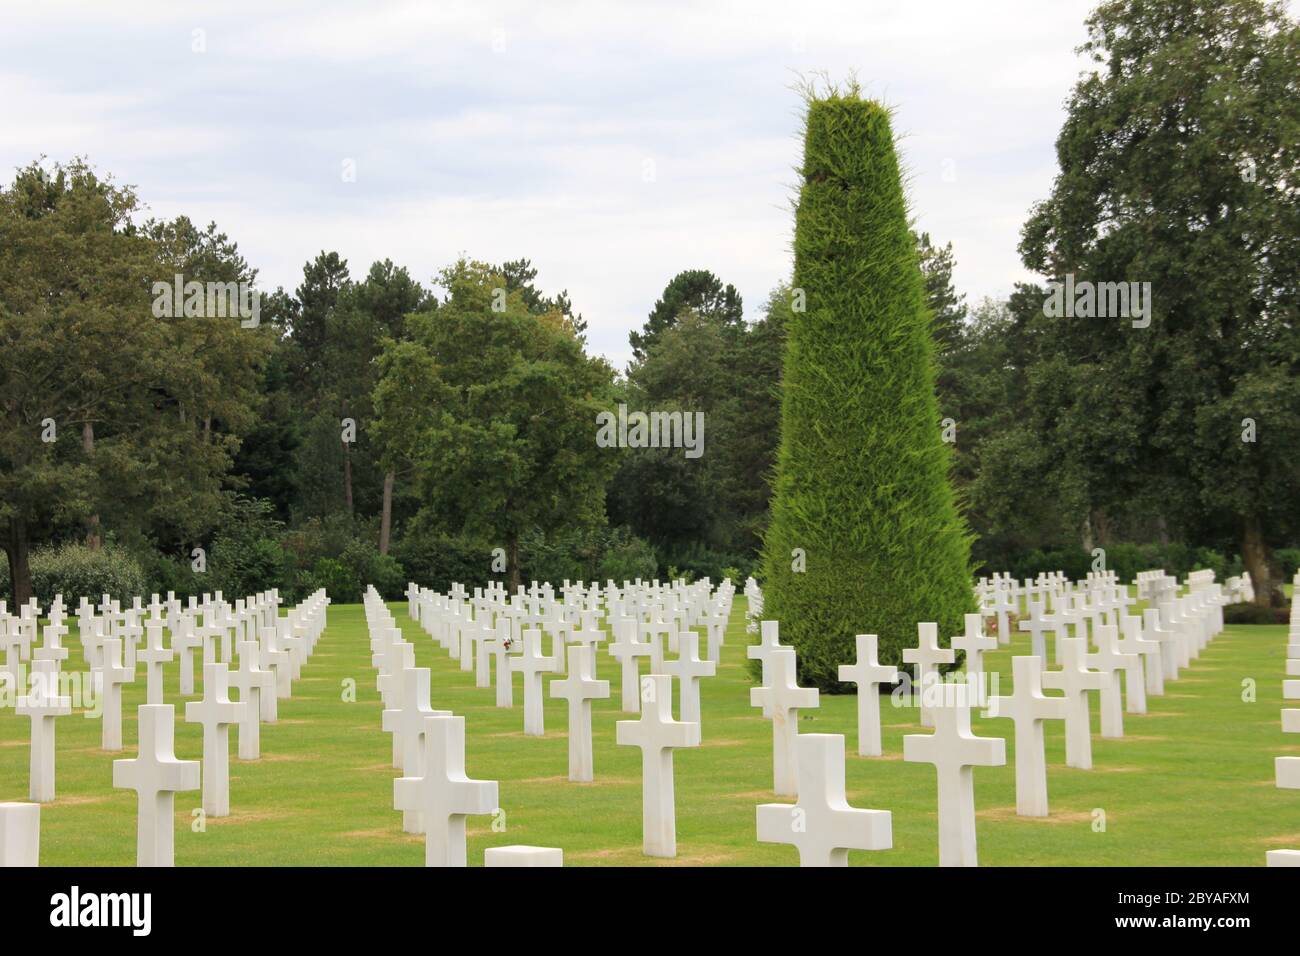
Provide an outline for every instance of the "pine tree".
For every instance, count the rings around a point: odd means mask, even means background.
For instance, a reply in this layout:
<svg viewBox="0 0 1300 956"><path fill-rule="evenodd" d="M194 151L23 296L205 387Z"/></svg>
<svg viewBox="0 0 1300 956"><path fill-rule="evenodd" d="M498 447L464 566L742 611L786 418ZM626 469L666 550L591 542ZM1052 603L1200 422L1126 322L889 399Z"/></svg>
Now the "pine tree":
<svg viewBox="0 0 1300 956"><path fill-rule="evenodd" d="M910 232L888 111L852 89L808 97L802 182L796 214L795 267L782 388L782 435L776 470L772 515L764 546L765 617L780 620L782 641L798 648L802 680L825 689L838 690L837 665L853 661L855 633L878 633L881 662L900 663L901 649L915 643L917 622L937 621L942 639L959 632L963 614L974 610L969 563L970 539L948 480L949 450L943 441L935 392L934 344L916 247Z"/></svg>

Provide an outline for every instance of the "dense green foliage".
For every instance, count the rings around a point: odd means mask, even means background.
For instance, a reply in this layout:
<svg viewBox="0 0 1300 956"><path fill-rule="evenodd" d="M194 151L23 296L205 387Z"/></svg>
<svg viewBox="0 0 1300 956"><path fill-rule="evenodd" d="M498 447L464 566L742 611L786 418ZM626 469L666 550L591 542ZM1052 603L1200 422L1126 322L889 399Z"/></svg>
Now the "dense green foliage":
<svg viewBox="0 0 1300 956"><path fill-rule="evenodd" d="M73 606L82 595L98 602L102 595L146 595L148 580L140 564L132 555L120 548L112 545L94 549L81 544L68 543L55 547L39 549L31 555L32 592L44 608L48 607L55 595L62 594L68 606ZM8 567L0 562L0 593L7 591L10 584Z"/></svg>
<svg viewBox="0 0 1300 956"><path fill-rule="evenodd" d="M1002 439L1011 462L1000 477L1066 500L1086 538L1155 523L1154 532L1197 541L1220 535L1238 544L1261 601L1281 600L1271 548L1295 539L1300 481L1293 451L1300 443L1300 180L1300 31L1281 5L1252 0L1107 0L1089 17L1087 51L1097 66L1076 85L1057 144L1060 171L1050 196L1036 207L1024 228L1021 248L1026 266L1055 280L1150 283L1150 325L1133 324L1127 317L1049 318L1027 305L1015 315L1034 339L1035 363L1027 369L1026 415Z"/></svg>
<svg viewBox="0 0 1300 956"><path fill-rule="evenodd" d="M802 679L821 687L838 687L837 666L852 659L855 633L878 633L881 661L900 664L901 649L914 643L917 621L937 621L942 635L957 633L964 613L974 609L969 584L969 543L948 479L949 452L940 435L930 319L915 243L909 229L889 113L851 90L809 98L802 181L796 215L794 288L806 294L806 310L794 310L789 319L784 367L781 438L770 524L764 544L765 614L781 621L781 638L798 649Z"/></svg>
<svg viewBox="0 0 1300 956"><path fill-rule="evenodd" d="M137 196L81 161L24 167L0 193L0 532L5 590L24 600L50 550L76 543L140 570L144 593L280 590L291 599L324 584L338 599L374 582L390 598L410 579L439 589L497 581L765 574L760 559L782 431L782 377L792 323L803 329L786 404L828 421L821 432L787 420L785 444L849 483L800 475L766 572L801 582L832 567L858 621L825 621L826 646L909 615L951 621L945 598L922 610L907 595L954 571L942 548L903 580L864 578L857 551L845 562L793 537L846 538L870 554L947 535L951 526L908 525L893 500L951 516L946 497L929 479L947 456L979 573L1065 571L1213 568L1220 577L1250 568L1264 602L1296 571L1300 529L1300 430L1297 155L1300 150L1300 35L1282 8L1254 0L1106 0L1087 21L1087 50L1097 63L1076 85L1056 147L1061 173L1022 231L1022 260L1042 279L969 307L954 280L953 246L907 228L896 188L870 210L851 207L846 171L811 159L802 198L863 215L802 241L800 277L771 276L772 293L747 316L737 288L699 263L683 262L629 338L633 358L622 376L586 350L586 321L565 293L542 290L528 258L492 265L463 260L422 282L388 259L358 270L327 248L306 263L296 288L263 295L256 329L227 318L152 314L149 285L182 272L188 280L256 283L256 272L216 225L144 220ZM688 459L679 448L598 449L591 414L621 403L633 410L704 413L704 455ZM1046 284L1068 274L1078 280L1151 282L1152 324L1045 316ZM808 383L809 362L861 385L858 392ZM885 447L899 452L884 471L860 467ZM806 549L809 576L790 573L791 548ZM829 251L843 256L814 276L808 264ZM840 591L810 591L806 602L840 603ZM828 157L853 124L827 131ZM929 310L928 336L916 318L922 296ZM818 303L813 278L836 286Z"/></svg>

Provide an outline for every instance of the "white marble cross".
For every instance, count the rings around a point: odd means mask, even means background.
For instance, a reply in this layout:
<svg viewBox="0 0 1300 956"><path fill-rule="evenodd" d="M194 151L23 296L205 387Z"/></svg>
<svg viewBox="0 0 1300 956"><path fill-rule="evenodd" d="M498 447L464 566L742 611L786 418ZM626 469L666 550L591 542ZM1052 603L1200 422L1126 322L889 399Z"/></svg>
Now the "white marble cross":
<svg viewBox="0 0 1300 956"><path fill-rule="evenodd" d="M387 666L391 669L379 679L384 709L381 714L381 726L387 731L393 731L391 723L402 710L406 682L405 673L415 668L414 653L414 646L404 640L390 646ZM399 733L393 732L391 742L392 766L397 769L401 769L403 765L403 755L402 738Z"/></svg>
<svg viewBox="0 0 1300 956"><path fill-rule="evenodd" d="M857 684L858 738L858 754L864 756L878 756L882 755L881 727L879 703L879 685L883 683L895 683L898 679L898 669L892 666L881 665L878 661L878 635L856 635L857 660L855 664L839 665L838 674L839 681Z"/></svg>
<svg viewBox="0 0 1300 956"><path fill-rule="evenodd" d="M194 674L194 651L202 647L204 639L196 634L193 616L183 613L174 622L172 628L172 650L179 655L179 676L181 696L191 696L195 693Z"/></svg>
<svg viewBox="0 0 1300 956"><path fill-rule="evenodd" d="M268 703L272 722L276 716L276 701L274 676L271 672L260 667L260 644L254 640L238 641L239 669L228 674L229 686L238 691L240 701L248 705L243 713L237 729L237 748L239 760L260 760L260 723L267 718Z"/></svg>
<svg viewBox="0 0 1300 956"><path fill-rule="evenodd" d="M545 632L551 634L552 638L550 657L556 662L553 673L563 676L566 672L566 661L565 650L569 641L573 636L574 627L572 623L564 618L562 608L558 607L553 608L549 617L544 617L538 622Z"/></svg>
<svg viewBox="0 0 1300 956"><path fill-rule="evenodd" d="M513 708L513 682L511 662L513 656L511 652L513 625L513 619L507 616L500 616L497 621L497 638L490 644L495 665L496 695L496 706L502 708Z"/></svg>
<svg viewBox="0 0 1300 956"><path fill-rule="evenodd" d="M716 672L716 665L710 660L702 660L699 656L699 636L692 631L684 630L677 633L678 656L675 660L664 662L663 672L677 679L680 699L680 717L682 721L701 723L700 692L700 681L702 677L713 677Z"/></svg>
<svg viewBox="0 0 1300 956"><path fill-rule="evenodd" d="M1101 689L1105 681L1105 676L1086 667L1086 646L1084 638L1063 638L1058 643L1063 670L1043 672L1042 685L1047 689L1063 691L1068 706L1065 717L1066 765L1078 769L1092 769L1089 691Z"/></svg>
<svg viewBox="0 0 1300 956"><path fill-rule="evenodd" d="M203 773L202 806L204 813L211 818L229 816L229 728L243 719L251 704L247 702L233 702L229 699L228 669L225 663L211 663L204 666L204 695L202 700L187 702L185 710L185 722L201 724L203 731Z"/></svg>
<svg viewBox="0 0 1300 956"><path fill-rule="evenodd" d="M1008 613L1016 610L1018 604L1007 589L999 588L996 592L990 609L996 613L997 627L997 642L1001 644L1010 644L1010 630L1008 620Z"/></svg>
<svg viewBox="0 0 1300 956"><path fill-rule="evenodd" d="M1149 609L1143 613L1143 634L1146 639L1158 642L1160 646L1160 663L1163 681L1177 680L1182 637L1177 629L1164 627L1159 610ZM1148 684L1148 693L1155 693ZM1163 693L1163 683L1160 691Z"/></svg>
<svg viewBox="0 0 1300 956"><path fill-rule="evenodd" d="M639 674L638 658L651 656L652 649L649 643L637 640L638 628L635 620L629 618L615 623L614 627L616 639L608 645L608 653L620 661L621 669L621 684L620 707L625 712L638 714L640 709Z"/></svg>
<svg viewBox="0 0 1300 956"><path fill-rule="evenodd" d="M39 865L40 805L35 803L0 802L0 868L35 867Z"/></svg>
<svg viewBox="0 0 1300 956"><path fill-rule="evenodd" d="M431 672L429 668L410 667L401 672L403 685L400 710L384 710L381 717L383 729L393 734L398 748L395 764L407 777L421 777L424 773L424 739L427 717L453 717L452 711L433 709L430 702L431 688ZM403 814L403 830L409 833L424 833L423 823L418 811L406 810Z"/></svg>
<svg viewBox="0 0 1300 956"><path fill-rule="evenodd" d="M277 630L279 631L278 640L279 646L289 654L289 667L290 679L297 680L301 674L301 669L307 655L307 640L303 629L288 619L278 622Z"/></svg>
<svg viewBox="0 0 1300 956"><path fill-rule="evenodd" d="M542 631L530 628L523 631L524 649L523 654L511 659L511 670L523 673L524 711L524 735L544 736L544 715L543 674L556 672L556 661L551 657L542 655L541 650Z"/></svg>
<svg viewBox="0 0 1300 956"><path fill-rule="evenodd" d="M770 684L750 689L751 706L761 707L763 714L773 721L773 749L774 793L781 796L797 796L797 754L795 748L795 739L798 735L798 710L819 707L819 693L817 689L797 686L797 657L793 648L778 647L770 649L765 662Z"/></svg>
<svg viewBox="0 0 1300 956"><path fill-rule="evenodd" d="M115 788L136 790L138 797L137 867L169 867L174 865L174 796L176 792L192 791L199 788L201 772L199 761L177 760L174 751L174 709L172 705L143 705L138 710L139 750L137 758L113 760L113 784Z"/></svg>
<svg viewBox="0 0 1300 956"><path fill-rule="evenodd" d="M1037 657L1045 665L1047 660L1045 631L1050 627L1050 622L1045 619L1045 602L1028 598L1027 603L1027 616L1019 621L1017 626L1019 630L1029 632L1031 636L1031 656Z"/></svg>
<svg viewBox="0 0 1300 956"><path fill-rule="evenodd" d="M467 778L464 767L464 718L459 716L431 716L425 718L420 776L407 776L394 780L394 805L398 810L418 813L425 832L425 865L429 867L467 867L467 852L465 817L470 814L491 814L498 809L498 786L496 781L480 781Z"/></svg>
<svg viewBox="0 0 1300 956"><path fill-rule="evenodd" d="M1127 712L1135 714L1147 714L1147 693L1163 694L1163 673L1158 642L1147 640L1143 637L1141 619L1133 615L1120 614L1119 619L1122 636L1115 647L1121 653L1130 654L1137 658L1137 669L1128 669L1125 678L1125 697Z"/></svg>
<svg viewBox="0 0 1300 956"><path fill-rule="evenodd" d="M47 660L61 662L68 659L70 653L68 648L62 645L61 638L67 634L67 627L62 624L62 615L52 611L50 617L50 623L45 626L43 633L43 645L32 650L32 660Z"/></svg>
<svg viewBox="0 0 1300 956"><path fill-rule="evenodd" d="M608 680L595 680L593 674L594 646L577 644L568 646L568 676L550 682L550 697L568 700L568 733L569 781L588 782L593 780L592 724L591 703L592 699L608 699L611 693Z"/></svg>
<svg viewBox="0 0 1300 956"><path fill-rule="evenodd" d="M939 682L939 666L955 663L955 652L950 648L944 648L939 645L937 622L920 622L918 626L918 646L901 650L903 663L915 664L915 682L914 695L918 695L921 726L935 726L932 718L925 703L928 689Z"/></svg>
<svg viewBox="0 0 1300 956"><path fill-rule="evenodd" d="M1123 653L1118 650L1118 631L1115 625L1102 625L1095 627L1094 636L1099 650L1085 654L1084 666L1093 668L1103 675L1100 691L1100 728L1102 738L1123 738L1123 699L1121 689L1121 673L1126 675L1126 682L1131 689L1134 682L1133 670L1137 669L1140 683L1140 660L1137 655Z"/></svg>
<svg viewBox="0 0 1300 956"><path fill-rule="evenodd" d="M791 844L797 848L801 867L847 866L849 849L866 850L883 850L892 848L892 819L889 811L853 808L848 804L845 793L845 741L842 734L808 734L798 736L798 800L795 805L765 804L757 806L757 833L759 842Z"/></svg>
<svg viewBox="0 0 1300 956"><path fill-rule="evenodd" d="M673 749L700 746L700 729L698 724L673 720L671 711L672 679L669 675L649 675L641 680L641 711L639 720L618 721L616 725L616 742L620 745L638 746L642 752L643 790L643 852L649 856L670 858L676 856L676 841Z"/></svg>
<svg viewBox="0 0 1300 956"><path fill-rule="evenodd" d="M121 639L111 638L103 642L102 664L98 672L102 685L101 749L111 752L122 751L122 686L135 680L134 668L127 668L121 663L123 651Z"/></svg>
<svg viewBox="0 0 1300 956"><path fill-rule="evenodd" d="M20 716L29 716L31 721L29 799L35 803L49 802L55 800L55 717L71 715L72 711L71 697L58 695L58 665L56 660L38 660L33 663L29 693L17 699L15 713Z"/></svg>
<svg viewBox="0 0 1300 956"><path fill-rule="evenodd" d="M1012 659L1014 685L1012 695L991 697L985 717L1011 719L1014 724L1015 744L1014 749L1017 815L1044 818L1049 812L1044 733L1044 720L1065 720L1068 702L1065 698L1045 696L1042 692L1042 661L1033 656L1017 656Z"/></svg>
<svg viewBox="0 0 1300 956"><path fill-rule="evenodd" d="M592 666L591 677L598 678L597 667L598 656L597 651L597 645L606 641L606 634L594 621L591 627L583 627L572 632L571 637L572 641L592 648L591 662Z"/></svg>
<svg viewBox="0 0 1300 956"><path fill-rule="evenodd" d="M174 650L164 646L162 636L163 626L159 623L151 623L146 626L147 638L146 646L137 655L137 660L145 664L147 683L147 694L146 703L151 704L164 704L164 665L174 659Z"/></svg>
<svg viewBox="0 0 1300 956"><path fill-rule="evenodd" d="M275 676L277 699L288 699L292 694L292 655L280 645L276 628L270 628L265 633L265 642L262 649L261 660L262 665L272 670Z"/></svg>
<svg viewBox="0 0 1300 956"><path fill-rule="evenodd" d="M497 631L493 625L486 623L476 624L467 634L473 644L475 672L475 686L479 688L490 688L492 683L491 678L492 646L496 640Z"/></svg>
<svg viewBox="0 0 1300 956"><path fill-rule="evenodd" d="M721 663L721 649L725 642L725 633L728 622L728 615L720 611L704 619L704 625L707 629L707 651L708 657L715 665Z"/></svg>
<svg viewBox="0 0 1300 956"><path fill-rule="evenodd" d="M964 664L968 685L971 689L970 703L972 707L981 707L986 705L988 695L982 658L984 653L996 650L998 646L998 639L985 636L983 629L984 620L982 614L964 614L965 634L951 639L951 646L954 651L963 651L965 655Z"/></svg>
<svg viewBox="0 0 1300 956"><path fill-rule="evenodd" d="M769 655L777 648L782 647L779 643L779 622L774 620L765 620L760 622L760 638L758 642L749 646L745 651L748 659L761 661L761 681L764 685L769 683L768 664Z"/></svg>
<svg viewBox="0 0 1300 956"><path fill-rule="evenodd" d="M904 740L904 761L932 763L936 768L938 781L939 866L978 866L973 781L973 767L978 766L1001 766L1005 764L1005 742L1000 738L978 737L971 732L967 688L962 685L952 685L943 696L952 698L929 708L934 717L935 732L931 735L905 735Z"/></svg>
<svg viewBox="0 0 1300 956"><path fill-rule="evenodd" d="M137 657L137 642L144 637L144 629L138 624L138 616L132 611L127 613L123 624L118 630L117 636L122 643L124 667L130 668L134 676Z"/></svg>

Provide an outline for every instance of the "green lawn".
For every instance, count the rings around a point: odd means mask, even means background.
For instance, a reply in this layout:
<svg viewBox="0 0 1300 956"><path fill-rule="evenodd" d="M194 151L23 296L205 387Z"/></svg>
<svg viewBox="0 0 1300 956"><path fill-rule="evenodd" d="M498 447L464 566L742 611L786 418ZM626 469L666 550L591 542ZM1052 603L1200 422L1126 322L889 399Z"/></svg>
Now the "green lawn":
<svg viewBox="0 0 1300 956"><path fill-rule="evenodd" d="M1144 716L1125 715L1125 740L1093 740L1095 770L1066 769L1059 724L1048 733L1051 818L1016 818L1012 766L976 770L980 862L985 865L1262 865L1267 848L1300 847L1300 794L1275 789L1272 758L1300 752L1300 742L1282 735L1279 723L1285 632L1283 627L1233 627L1224 632ZM470 818L470 863L480 865L485 846L519 843L563 847L566 865L790 865L797 862L793 848L756 843L754 806L771 800L771 728L749 704L742 599L738 596L719 674L703 684L703 747L676 752L678 860L653 862L640 855L640 751L614 744L619 688L617 662L601 653L598 676L611 680L611 700L594 703L596 782L568 783L564 701L546 701L547 737L524 738L521 688L516 677L515 709L497 710L492 689L481 689L394 604L393 613L417 649L417 664L433 668L433 705L466 716L466 768L471 777L498 780L506 830L493 833L489 817ZM391 739L382 731L362 607L336 606L329 609L329 625L275 725L262 726L262 760L241 763L231 751L231 818L209 820L205 833L189 829L198 793L177 796L177 865L421 865L423 837L403 834L392 801ZM134 755L135 707L144 701L143 667L126 697L125 752L115 756L99 751L100 722L75 715L58 720L58 799L42 809L42 863L49 865L133 865L136 796L111 789L111 761ZM847 733L848 798L855 806L893 811L894 850L851 854L852 864L930 866L937 862L934 769L901 762L901 736L920 731L913 711L883 707L885 758L856 757L855 698L822 696L822 708L802 715L802 731ZM27 799L28 719L0 711L0 801ZM199 728L177 721L177 756L197 760L201 751ZM975 719L976 733L1010 736L1010 721ZM988 655L988 667L1010 673L1008 650ZM1250 677L1258 686L1257 702L1242 702L1242 681ZM343 681L356 680L358 702L343 703ZM79 641L68 639L74 654L66 669L81 666ZM1093 829L1096 809L1105 810L1105 832ZM178 685L174 664L166 679L170 695Z"/></svg>

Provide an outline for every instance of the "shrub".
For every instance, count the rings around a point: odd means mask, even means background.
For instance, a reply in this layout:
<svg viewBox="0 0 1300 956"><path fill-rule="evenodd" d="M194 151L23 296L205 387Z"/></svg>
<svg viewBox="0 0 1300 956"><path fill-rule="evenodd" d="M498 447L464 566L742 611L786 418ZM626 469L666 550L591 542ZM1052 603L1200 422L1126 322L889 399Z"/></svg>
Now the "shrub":
<svg viewBox="0 0 1300 956"><path fill-rule="evenodd" d="M753 566L753 558L747 555L732 552L714 551L700 544L695 544L687 548L668 551L661 555L661 567L666 578L671 580L678 576L689 576L693 581L708 577L715 584L719 583L726 574L727 569L741 571L741 582Z"/></svg>
<svg viewBox="0 0 1300 956"><path fill-rule="evenodd" d="M268 501L239 498L231 503L222 525L214 537L207 558L207 570L210 580L203 591L221 591L228 602L270 589L280 589L288 598L292 593L293 578L291 556L280 544L281 524L272 517L273 507Z"/></svg>
<svg viewBox="0 0 1300 956"><path fill-rule="evenodd" d="M1288 580L1292 579L1300 569L1300 548L1283 548L1277 550L1275 554L1284 575Z"/></svg>
<svg viewBox="0 0 1300 956"><path fill-rule="evenodd" d="M344 550L339 560L349 570L356 585L355 596L331 595L340 603L354 603L361 600L367 585L373 585L386 600L401 598L407 585L402 564L391 555L381 555L376 546L366 541L354 540Z"/></svg>
<svg viewBox="0 0 1300 956"><path fill-rule="evenodd" d="M654 548L645 540L635 536L625 529L618 529L611 538L600 564L598 577L601 582L611 580L620 585L625 581L653 579L657 573L658 561Z"/></svg>
<svg viewBox="0 0 1300 956"><path fill-rule="evenodd" d="M211 582L206 576L195 572L189 558L177 558L154 551L147 551L136 555L145 576L145 589L143 593L165 595L170 592L183 599L191 595L199 596L212 590Z"/></svg>
<svg viewBox="0 0 1300 956"><path fill-rule="evenodd" d="M128 607L133 597L146 595L147 583L142 567L129 553L114 546L93 550L83 545L69 543L57 547L41 549L32 553L30 561L34 594L44 610L48 608L56 594L62 594L65 606L71 611L83 596L97 602L106 592ZM0 593L7 593L9 584L7 563L0 562L1 573Z"/></svg>
<svg viewBox="0 0 1300 956"><path fill-rule="evenodd" d="M309 593L321 588L325 589L332 601L339 603L356 603L360 600L361 586L353 570L340 560L333 558L320 558L306 575L301 576L302 589Z"/></svg>
<svg viewBox="0 0 1300 956"><path fill-rule="evenodd" d="M1262 625L1287 624L1289 620L1289 608L1283 607L1278 608L1266 607L1252 603L1228 605L1224 609L1224 625L1231 624Z"/></svg>
<svg viewBox="0 0 1300 956"><path fill-rule="evenodd" d="M404 570L405 576L421 586L444 592L456 581L470 588L481 586L490 579L491 546L468 537L438 533L428 533L417 525L408 529L403 538L394 546L393 555Z"/></svg>
<svg viewBox="0 0 1300 956"><path fill-rule="evenodd" d="M950 450L942 440L935 387L934 350L922 276L910 231L888 110L851 90L809 100L801 187L796 214L794 288L804 293L806 308L789 316L783 371L781 433L769 527L764 544L765 616L780 621L781 636L798 650L801 679L827 690L841 690L836 667L854 659L854 634L878 633L881 663L901 664L901 649L915 644L918 621L936 621L941 635L960 634L964 614L975 609L970 584L970 538L948 480ZM794 548L807 558L803 572L794 566Z"/></svg>

